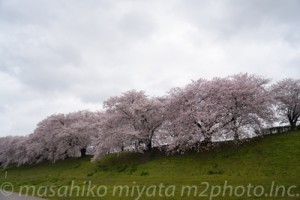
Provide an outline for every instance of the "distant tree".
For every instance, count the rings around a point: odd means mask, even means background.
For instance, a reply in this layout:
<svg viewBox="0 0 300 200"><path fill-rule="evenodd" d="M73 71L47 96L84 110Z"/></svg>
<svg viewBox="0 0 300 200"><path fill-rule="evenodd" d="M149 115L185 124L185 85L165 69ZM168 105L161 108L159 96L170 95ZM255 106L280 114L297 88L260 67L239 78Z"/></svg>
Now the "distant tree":
<svg viewBox="0 0 300 200"><path fill-rule="evenodd" d="M210 96L213 98L210 100L215 105L221 105L217 107L222 117L224 117L225 124L222 125L226 133L232 133L235 140L239 139L242 133L246 134L246 138L249 133L260 132L267 126L271 126L275 119L272 107L272 103L273 101L272 96L268 90L267 85L269 80L255 75L243 74L239 74L223 78L216 78L212 80L209 91L211 92Z"/></svg>
<svg viewBox="0 0 300 200"><path fill-rule="evenodd" d="M74 150L78 152L79 149L81 156L85 156L87 147L91 144L91 139L94 135L98 133L97 122L98 124L101 116L101 112L78 111L80 112L76 112L70 113L65 116L66 120L65 129L65 135L61 136L63 141L67 142L66 146L70 146L75 148Z"/></svg>
<svg viewBox="0 0 300 200"><path fill-rule="evenodd" d="M119 152L124 151L125 147L133 144L136 139L136 135L139 133L134 132L132 127L128 124L121 120L121 118L117 117L118 113L103 113L101 119L97 125L99 130L97 134L93 137L91 146L94 148L94 154L93 161L101 157L106 154L114 152Z"/></svg>
<svg viewBox="0 0 300 200"><path fill-rule="evenodd" d="M60 136L65 131L64 127L65 123L65 114L56 114L50 116L38 123L37 127L31 135L29 135L27 150L28 162L29 164L43 162L41 161L48 160L54 162L61 159L65 159L68 154L58 153L62 150L58 148L59 144L57 143ZM67 148L63 148L63 152L64 150Z"/></svg>
<svg viewBox="0 0 300 200"><path fill-rule="evenodd" d="M207 89L210 85L210 82L204 79L198 79L200 80L194 81L183 88L175 88L170 91L168 97L168 102L166 108L166 120L163 127L171 134L171 143L169 148L181 151L192 148L199 144L207 146L212 142L212 137L219 129L223 120L219 115L218 109L217 107L221 105L215 105L210 102L211 95Z"/></svg>
<svg viewBox="0 0 300 200"><path fill-rule="evenodd" d="M0 138L0 166L5 167L11 164L21 165L26 163L30 164L42 162L47 160L53 162L71 157L86 156L87 147L94 148L94 160L108 153L124 151L142 151L151 150L154 145L164 146L173 151L184 151L210 146L214 140L218 140L232 138L238 141L243 136L248 137L252 134L259 132L274 122L274 104L277 111L283 118L284 122L289 122L292 129L295 129L300 116L300 80L290 79L284 79L268 88L269 80L255 75L243 74L239 74L223 78L215 78L211 80L201 79L192 82L181 88L174 88L165 97L148 97L144 91L138 91L132 90L110 98L103 103L104 110L100 112L81 111L65 114L54 114L41 121L37 126L33 133L25 137L14 136Z"/></svg>
<svg viewBox="0 0 300 200"><path fill-rule="evenodd" d="M279 114L282 116L283 122L287 122L291 125L291 129L295 129L300 116L300 79L283 79L285 80L278 81L276 84L272 85L272 92L276 101L276 108Z"/></svg>
<svg viewBox="0 0 300 200"><path fill-rule="evenodd" d="M204 79L200 79L189 84L185 87L172 89L169 95L169 99L167 109L167 117L168 121L164 124L172 135L172 143L169 147L181 150L192 148L199 145L206 146L212 143L212 138L217 137L221 134L229 135L232 133L235 139L239 139L240 133L244 130L261 130L265 124L273 122L273 114L271 106L272 99L266 87L269 80L252 75L242 74L236 75L224 78L215 78L209 81Z"/></svg>
<svg viewBox="0 0 300 200"><path fill-rule="evenodd" d="M28 163L36 163L40 162L44 160L48 160L54 162L58 160L62 160L69 157L73 157L84 156L86 152L86 148L91 144L92 135L96 133L97 131L94 125L97 122L98 118L96 113L85 111L81 111L77 112L71 113L65 115L61 114L52 115L48 117L39 123L33 134L29 136L27 149Z"/></svg>
<svg viewBox="0 0 300 200"><path fill-rule="evenodd" d="M111 132L120 132L117 134L125 134L133 136L141 143L145 144L146 149L150 150L152 147L152 140L156 130L160 127L163 122L163 98L150 98L142 91L137 91L133 90L124 93L120 96L111 97L106 101L104 103L104 107L106 111L104 115L109 115L110 122L114 121L115 124L111 126L114 130Z"/></svg>
<svg viewBox="0 0 300 200"><path fill-rule="evenodd" d="M6 167L9 165L14 164L19 165L24 163L25 143L26 137L20 136L6 136L8 137L4 137L0 138L0 149L1 147L0 156L0 167Z"/></svg>

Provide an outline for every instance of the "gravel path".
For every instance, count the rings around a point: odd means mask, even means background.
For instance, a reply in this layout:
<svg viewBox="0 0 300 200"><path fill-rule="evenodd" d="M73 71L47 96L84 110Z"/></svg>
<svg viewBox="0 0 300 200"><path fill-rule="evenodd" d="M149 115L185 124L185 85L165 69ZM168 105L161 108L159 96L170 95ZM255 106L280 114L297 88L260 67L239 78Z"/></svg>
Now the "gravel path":
<svg viewBox="0 0 300 200"><path fill-rule="evenodd" d="M33 197L23 196L19 196L19 194L16 194L14 193L8 196L3 195L5 194L9 194L3 191L0 191L0 200L45 200L45 199Z"/></svg>

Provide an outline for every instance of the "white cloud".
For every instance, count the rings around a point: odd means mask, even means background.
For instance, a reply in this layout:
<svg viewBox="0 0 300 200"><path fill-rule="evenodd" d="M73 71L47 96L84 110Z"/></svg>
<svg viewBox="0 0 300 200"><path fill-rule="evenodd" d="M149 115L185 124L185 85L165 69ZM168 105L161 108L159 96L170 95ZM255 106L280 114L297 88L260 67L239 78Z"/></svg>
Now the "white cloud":
<svg viewBox="0 0 300 200"><path fill-rule="evenodd" d="M279 0L275 1L267 0L242 1L238 0L211 1L183 0L149 1L119 0L115 1L103 0L90 0L84 1L76 0L50 1L30 0L26 1L16 0L1 0L0 5L0 105L0 135L17 134L27 134L33 131L37 122L52 113L67 112L83 109L101 109L101 102L111 96L130 89L146 90L149 95L162 95L172 87L183 85L194 79L228 75L241 72L256 73L276 80L287 77L300 78L300 16L299 12L300 4L297 0Z"/></svg>

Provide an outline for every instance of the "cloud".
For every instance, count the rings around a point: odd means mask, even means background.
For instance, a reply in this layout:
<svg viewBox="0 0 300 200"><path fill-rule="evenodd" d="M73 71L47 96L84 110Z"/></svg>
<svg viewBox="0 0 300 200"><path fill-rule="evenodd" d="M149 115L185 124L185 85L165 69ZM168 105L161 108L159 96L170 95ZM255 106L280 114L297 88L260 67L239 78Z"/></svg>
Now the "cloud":
<svg viewBox="0 0 300 200"><path fill-rule="evenodd" d="M159 0L150 1L120 0L115 1L103 0L92 0L82 1L78 0L48 1L30 0L26 1L16 0L0 0L0 120L0 135L17 134L28 134L34 130L36 123L52 113L67 112L83 109L101 110L101 103L109 97L130 89L146 90L149 95L163 95L172 87L181 86L200 77L209 78L243 72L255 73L278 80L287 77L300 78L299 62L300 58L300 3L296 0L261 0L247 1L231 0L219 1L211 0L207 1Z"/></svg>

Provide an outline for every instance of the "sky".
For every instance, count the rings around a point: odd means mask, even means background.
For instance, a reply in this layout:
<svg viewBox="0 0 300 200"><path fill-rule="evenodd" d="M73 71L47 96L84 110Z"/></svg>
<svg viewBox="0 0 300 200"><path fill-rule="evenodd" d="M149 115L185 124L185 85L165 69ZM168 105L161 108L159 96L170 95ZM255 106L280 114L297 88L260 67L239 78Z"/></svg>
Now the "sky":
<svg viewBox="0 0 300 200"><path fill-rule="evenodd" d="M223 77L239 73L255 74L269 78L275 81L286 78L300 78L300 0L83 0L0 0L0 136L15 135L26 135L32 133L39 121L52 114L65 113L81 110L101 110L103 101L110 97L132 89L143 90L149 95L157 96L166 94L172 87L179 87L199 78Z"/></svg>

